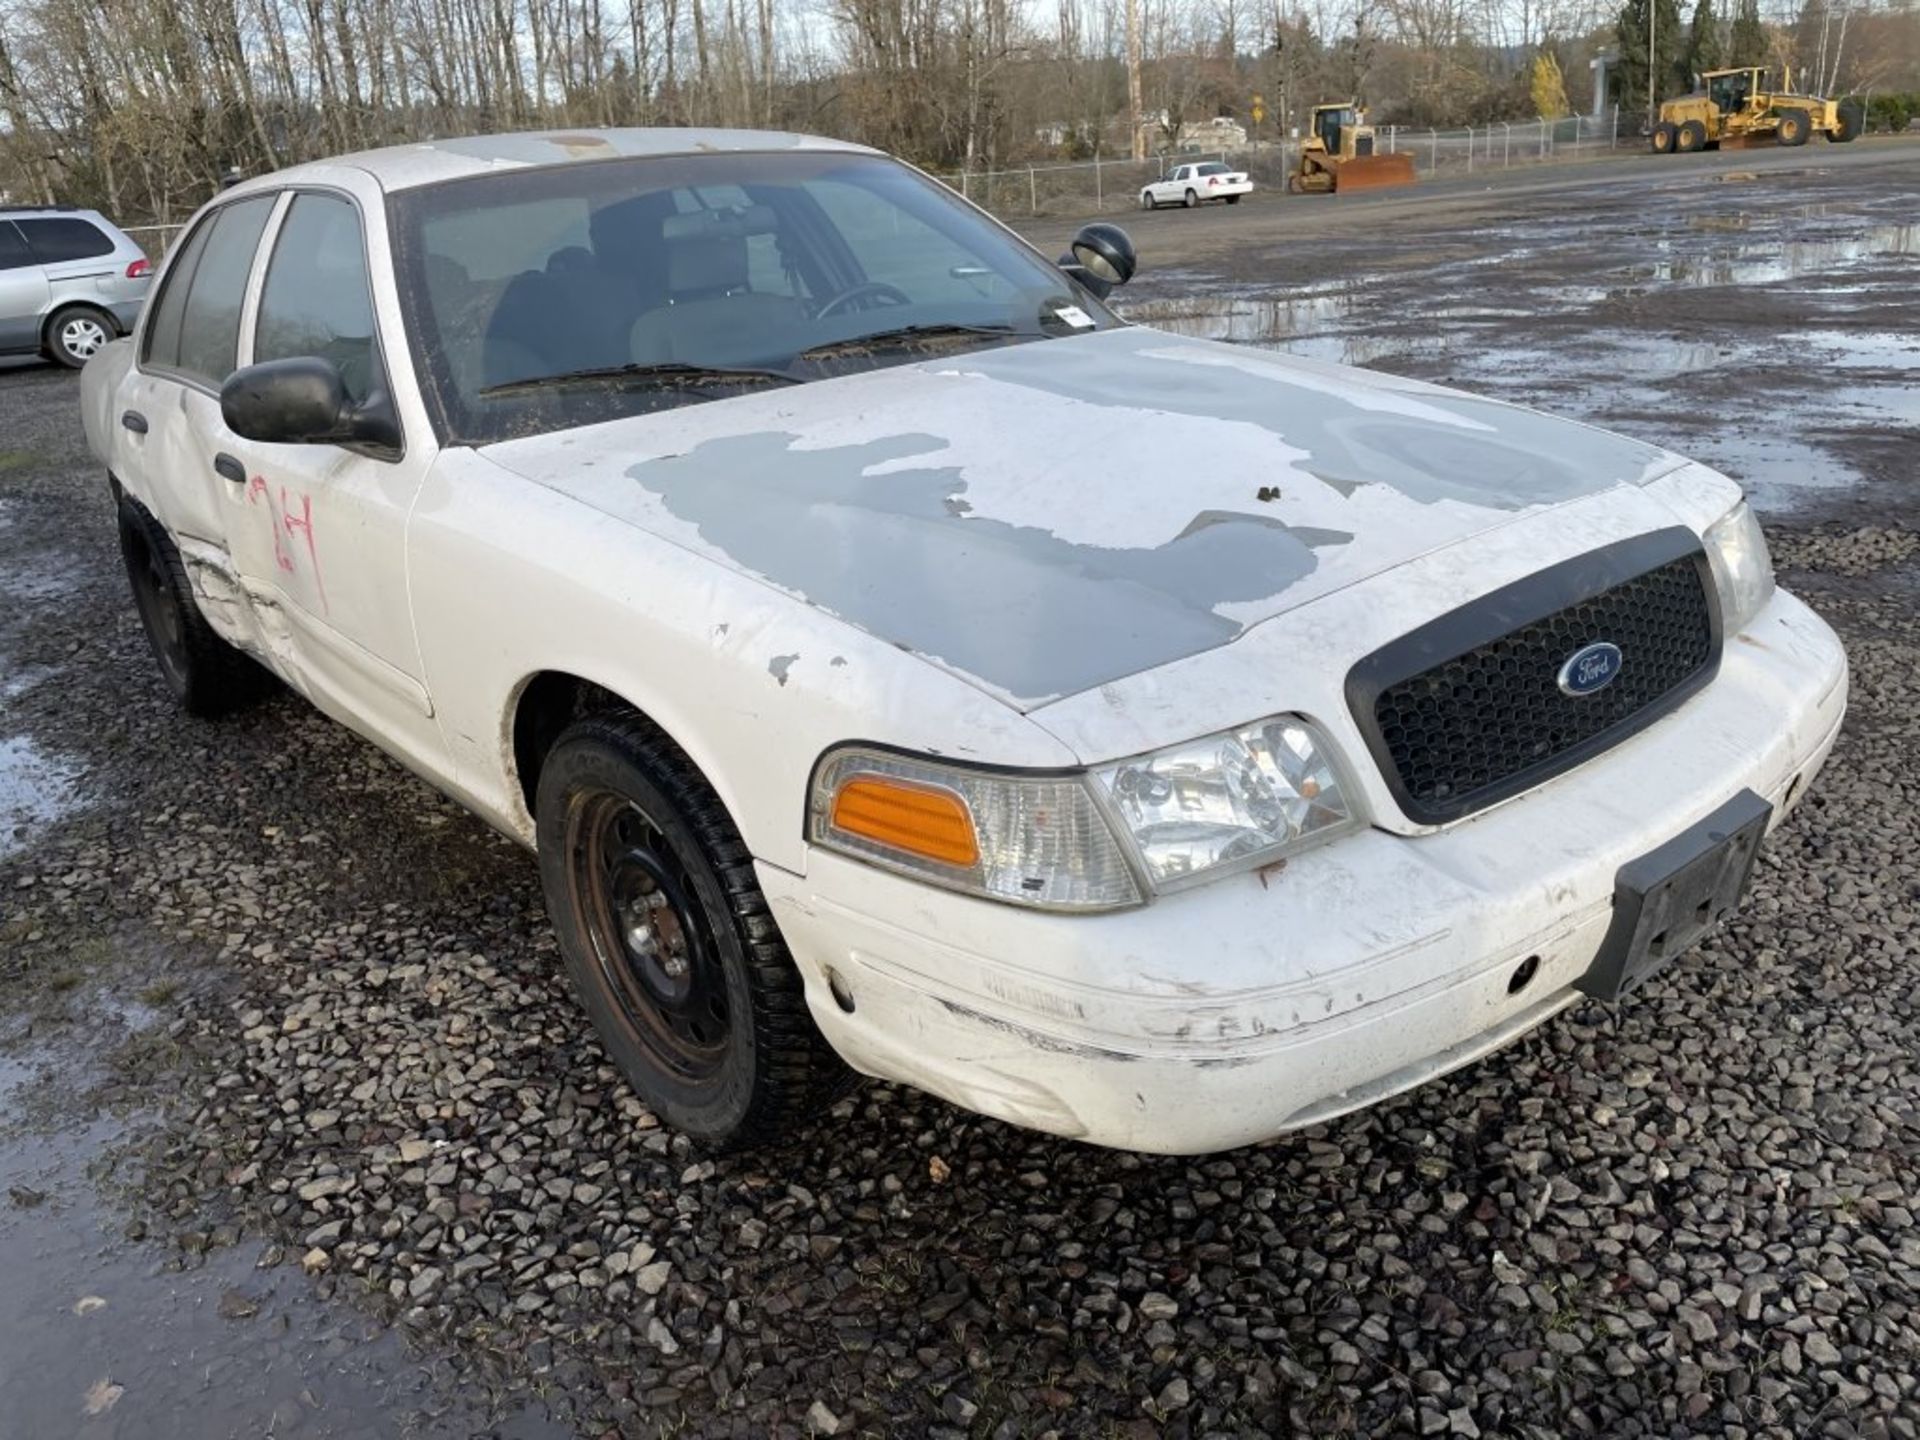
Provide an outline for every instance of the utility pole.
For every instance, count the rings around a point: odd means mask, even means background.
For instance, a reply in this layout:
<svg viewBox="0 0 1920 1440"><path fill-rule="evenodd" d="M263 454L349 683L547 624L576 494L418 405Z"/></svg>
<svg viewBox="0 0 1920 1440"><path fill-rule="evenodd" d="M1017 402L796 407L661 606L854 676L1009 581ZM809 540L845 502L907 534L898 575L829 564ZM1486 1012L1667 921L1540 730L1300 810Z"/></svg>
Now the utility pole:
<svg viewBox="0 0 1920 1440"><path fill-rule="evenodd" d="M1647 130L1650 135L1656 125L1657 105L1655 83L1655 22L1658 0L1646 0L1648 19L1648 113Z"/></svg>
<svg viewBox="0 0 1920 1440"><path fill-rule="evenodd" d="M1142 161L1147 157L1141 122L1141 49L1139 0L1127 0L1126 15L1127 70L1128 84L1129 116L1131 129L1130 152L1133 160Z"/></svg>

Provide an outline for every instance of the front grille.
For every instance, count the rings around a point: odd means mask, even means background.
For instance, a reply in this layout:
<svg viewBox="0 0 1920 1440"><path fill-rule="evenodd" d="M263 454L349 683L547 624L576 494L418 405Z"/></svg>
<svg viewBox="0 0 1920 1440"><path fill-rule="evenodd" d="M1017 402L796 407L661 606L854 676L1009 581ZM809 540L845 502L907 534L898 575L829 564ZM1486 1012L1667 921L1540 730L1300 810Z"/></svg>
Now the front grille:
<svg viewBox="0 0 1920 1440"><path fill-rule="evenodd" d="M1573 766L1664 714L1712 677L1719 654L1718 615L1706 564L1691 533L1666 531L1556 567L1463 608L1363 660L1348 681L1357 716L1403 808L1419 823L1437 823L1473 812ZM1623 659L1617 678L1596 693L1571 697L1558 686L1562 664L1582 647L1601 640L1619 646ZM1608 572L1682 546L1684 551L1620 580ZM1481 633L1463 648L1445 643Z"/></svg>

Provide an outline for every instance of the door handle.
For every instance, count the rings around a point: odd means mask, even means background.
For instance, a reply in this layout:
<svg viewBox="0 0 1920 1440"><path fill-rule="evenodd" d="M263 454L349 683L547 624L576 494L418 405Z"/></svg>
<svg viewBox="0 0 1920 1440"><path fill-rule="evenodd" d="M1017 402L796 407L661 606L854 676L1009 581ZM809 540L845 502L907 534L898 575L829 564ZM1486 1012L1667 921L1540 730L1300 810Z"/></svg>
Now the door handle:
<svg viewBox="0 0 1920 1440"><path fill-rule="evenodd" d="M223 452L216 455L213 462L213 467L216 473L232 483L244 485L248 479L245 468L239 460L229 454Z"/></svg>
<svg viewBox="0 0 1920 1440"><path fill-rule="evenodd" d="M124 428L133 433L143 435L148 433L149 426L146 417L138 411L130 409L123 412L121 422Z"/></svg>

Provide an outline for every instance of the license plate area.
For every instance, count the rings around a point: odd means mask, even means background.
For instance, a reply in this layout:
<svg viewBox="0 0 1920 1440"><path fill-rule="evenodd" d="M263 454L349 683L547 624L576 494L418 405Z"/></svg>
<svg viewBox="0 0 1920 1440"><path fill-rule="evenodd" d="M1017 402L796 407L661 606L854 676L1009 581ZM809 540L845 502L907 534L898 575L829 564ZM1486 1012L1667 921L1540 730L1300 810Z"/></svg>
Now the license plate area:
<svg viewBox="0 0 1920 1440"><path fill-rule="evenodd" d="M1683 833L1617 871L1612 923L1595 961L1578 984L1586 994L1608 1001L1621 1000L1700 942L1736 908L1742 897L1773 809L1753 791L1743 790L1725 805Z"/></svg>

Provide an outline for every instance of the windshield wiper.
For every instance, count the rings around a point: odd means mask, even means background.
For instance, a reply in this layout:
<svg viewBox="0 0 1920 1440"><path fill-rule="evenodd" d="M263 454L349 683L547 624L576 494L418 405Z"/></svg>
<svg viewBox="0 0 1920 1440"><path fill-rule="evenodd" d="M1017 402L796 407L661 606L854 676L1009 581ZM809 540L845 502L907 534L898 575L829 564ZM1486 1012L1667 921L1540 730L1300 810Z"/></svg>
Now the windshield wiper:
<svg viewBox="0 0 1920 1440"><path fill-rule="evenodd" d="M957 322L912 324L851 337L815 346L800 352L796 358L806 360L829 358L838 355L853 354L926 340L961 339L976 336L1006 338L1022 333L1005 324L974 324ZM1041 338L1030 333L1026 338Z"/></svg>
<svg viewBox="0 0 1920 1440"><path fill-rule="evenodd" d="M484 397L541 389L600 383L628 383L665 388L684 386L690 388L723 384L803 384L802 378L773 368L712 366L672 362L663 362L586 368L502 382L478 391Z"/></svg>

